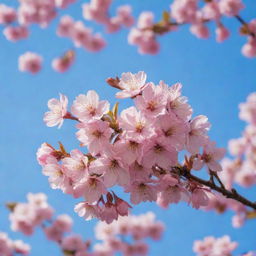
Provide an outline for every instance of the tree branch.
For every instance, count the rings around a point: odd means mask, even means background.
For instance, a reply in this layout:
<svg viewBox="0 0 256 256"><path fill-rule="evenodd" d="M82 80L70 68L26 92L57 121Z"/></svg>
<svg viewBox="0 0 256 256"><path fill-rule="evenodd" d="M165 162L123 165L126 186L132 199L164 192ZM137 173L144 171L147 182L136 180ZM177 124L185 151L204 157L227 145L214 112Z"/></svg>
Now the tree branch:
<svg viewBox="0 0 256 256"><path fill-rule="evenodd" d="M250 31L248 27L248 23L246 22L245 21L241 16L237 15L235 17L241 24L247 28L250 35L255 38L256 36L254 32Z"/></svg>
<svg viewBox="0 0 256 256"><path fill-rule="evenodd" d="M207 181L191 174L191 172L185 167L178 167L179 171L179 174L189 180L194 181L211 189L220 193L227 198L230 198L235 200L243 204L244 205L256 210L256 203L253 202L247 199L238 193L235 189L231 189L231 191L226 189L223 184L220 180L217 174L213 175L220 181L220 186L218 186L213 182L211 180Z"/></svg>

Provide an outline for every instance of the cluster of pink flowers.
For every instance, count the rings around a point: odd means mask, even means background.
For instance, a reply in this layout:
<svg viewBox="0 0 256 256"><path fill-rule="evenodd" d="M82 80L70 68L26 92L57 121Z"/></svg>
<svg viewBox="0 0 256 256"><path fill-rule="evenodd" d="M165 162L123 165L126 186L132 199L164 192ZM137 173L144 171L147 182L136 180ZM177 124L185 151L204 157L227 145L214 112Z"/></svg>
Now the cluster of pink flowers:
<svg viewBox="0 0 256 256"><path fill-rule="evenodd" d="M4 4L0 4L0 24L7 25L3 32L7 39L15 42L19 40L27 38L29 34L28 27L32 24L38 24L43 28L49 25L50 22L56 17L57 13L57 8L65 8L76 0L42 0L38 1L30 0L19 0L19 5L16 9L11 7ZM12 25L15 21L18 25Z"/></svg>
<svg viewBox="0 0 256 256"><path fill-rule="evenodd" d="M42 64L43 60L42 56L41 56L36 53L31 52L27 52L25 53L19 57L18 65L21 72L28 72L34 74L38 73L42 68ZM52 68L56 71L62 73L66 71L71 67L74 62L75 58L75 52L72 50L70 50L66 52L63 56L53 59L52 64Z"/></svg>
<svg viewBox="0 0 256 256"><path fill-rule="evenodd" d="M77 0L35 0L37 1L31 0L18 0L20 1L20 5L17 11L17 13L19 24L23 25L28 26L35 23L41 25L39 26L45 27L56 17L57 13L57 8L65 8L70 4L76 1Z"/></svg>
<svg viewBox="0 0 256 256"><path fill-rule="evenodd" d="M105 47L106 43L104 39L102 38L100 34L95 34L95 36L92 32L92 29L86 27L82 21L74 21L71 16L66 15L61 18L57 31L57 34L61 37L66 37L71 39L76 47L81 47L90 51L95 52L99 51L103 48Z"/></svg>
<svg viewBox="0 0 256 256"><path fill-rule="evenodd" d="M0 24L4 24L5 25L13 22L16 21L17 17L17 15L15 9L4 4L0 4Z"/></svg>
<svg viewBox="0 0 256 256"><path fill-rule="evenodd" d="M229 236L226 236L228 235L219 238L211 237L213 236L206 237L202 240L198 240L194 242L193 250L196 254L198 256L231 256L234 250L237 248L238 244L237 242L232 242ZM248 252L243 254L241 255L243 256L255 256L255 252Z"/></svg>
<svg viewBox="0 0 256 256"><path fill-rule="evenodd" d="M139 53L144 54L157 54L160 48L159 44L156 39L156 36L154 32L151 28L153 27L154 23L154 14L151 12L142 12L139 17L138 19L137 26L131 29L131 30L128 37L128 41L131 45L135 45L139 47L138 48Z"/></svg>
<svg viewBox="0 0 256 256"><path fill-rule="evenodd" d="M159 52L160 47L157 41L157 35L164 34L178 29L178 26L186 24L190 24L190 32L199 38L206 39L210 37L210 31L206 24L211 21L215 23L216 25L215 33L217 42L222 42L228 38L230 34L229 30L225 27L221 21L223 17L236 17L244 7L244 5L241 0L217 0L203 1L205 2L203 6L199 4L199 0L174 0L170 7L171 9L170 13L164 12L162 21L158 23L154 23L154 14L151 12L142 12L139 17L137 27L131 30L128 38L128 42L133 45L137 45L141 54L155 54ZM256 57L256 31L255 20L253 20L247 24L243 24L242 29L241 27L242 35L248 36L248 42L242 47L242 53L247 57Z"/></svg>
<svg viewBox="0 0 256 256"><path fill-rule="evenodd" d="M43 174L49 177L50 186L54 189L60 189L76 198L81 197L85 199L75 207L76 212L87 220L95 217L110 223L119 216L127 215L130 205L108 189L118 185L124 188L125 192L130 194L130 200L132 204L137 204L147 201L154 201L161 206L166 208L169 204L185 201L196 208L208 205L208 190L196 182L182 179L177 171L179 153L185 150L189 155L185 157L187 166L199 171L204 166L215 173L221 171L221 167L218 161L225 155L225 150L221 148L216 148L215 143L210 141L207 133L210 126L207 117L200 115L192 119L192 109L185 97L181 95L181 84L176 84L170 87L162 81L158 85L146 82L146 75L143 71L136 74L128 73L122 73L121 79L109 79L108 81L121 90L115 95L119 98L133 98L136 105L123 110L119 116L117 103L110 111L110 103L104 100L100 100L98 94L94 91L79 95L74 101L69 113L67 109L68 101L67 96L61 95L60 100L52 99L48 102L50 111L45 114L44 120L48 126L61 126L64 119L72 119L78 121L76 135L82 146L87 147L87 153L75 148L68 154L63 145L58 150L46 143L42 144L37 153L38 160L43 169Z"/></svg>
<svg viewBox="0 0 256 256"><path fill-rule="evenodd" d="M255 152L256 146L255 142L256 136L256 93L253 93L248 96L247 102L239 104L240 112L239 117L248 123L243 133L243 136L237 139L233 139L229 141L229 150L230 154L235 158L232 159L228 158L224 158L221 163L222 164L223 172L220 173L220 177L224 184L226 188L230 190L234 184L239 184L239 185L247 188L252 186L256 184L256 161ZM208 209L214 209L218 212L223 212L229 209L231 209L237 213L232 219L232 223L234 227L241 227L249 216L248 215L248 211L245 206L231 199L227 199L220 195L216 195L214 196L210 196L210 204L208 205Z"/></svg>
<svg viewBox="0 0 256 256"><path fill-rule="evenodd" d="M42 62L43 60L41 56L35 53L31 52L27 52L25 53L19 57L19 61L18 66L19 64L19 70L23 72L29 72L33 74L35 74L39 72L41 70L42 66Z"/></svg>
<svg viewBox="0 0 256 256"><path fill-rule="evenodd" d="M87 20L92 20L105 26L106 26L106 30L110 33L116 32L120 30L121 26L129 27L133 25L134 21L134 19L131 14L132 10L130 6L129 5L125 5L118 7L116 16L112 17L110 17L109 13L109 9L112 2L112 0L92 0L88 3L83 4L82 9L83 7L83 17Z"/></svg>
<svg viewBox="0 0 256 256"><path fill-rule="evenodd" d="M0 255L3 256L14 256L18 254L23 255L28 255L30 252L30 246L22 241L20 240L11 240L6 233L0 232Z"/></svg>
<svg viewBox="0 0 256 256"><path fill-rule="evenodd" d="M53 208L48 205L46 195L41 193L35 194L29 194L27 203L9 203L11 226L14 231L19 231L27 235L31 235L36 227L42 228L48 240L57 243L65 255L82 256L114 256L116 252L121 252L127 256L144 256L148 254L148 246L144 240L148 238L156 240L160 239L164 230L164 225L155 219L155 215L150 212L137 216L130 215L126 217L121 218L109 225L99 221L95 229L95 237L102 242L96 243L90 250L90 240L84 241L80 235L72 232L73 221L68 215L64 214L60 215L53 219ZM0 233L0 256L14 256L14 252L26 255L31 251L29 246L20 241L11 241L5 233ZM126 242L123 238L127 238Z"/></svg>
<svg viewBox="0 0 256 256"><path fill-rule="evenodd" d="M4 36L10 41L16 42L22 39L26 39L29 35L29 30L24 26L15 26L17 27L11 26L7 26L3 31Z"/></svg>
<svg viewBox="0 0 256 256"><path fill-rule="evenodd" d="M32 235L36 227L42 225L43 222L51 219L53 215L54 211L52 207L48 205L46 195L42 193L36 194L29 193L27 196L28 203L19 203L15 204L9 217L11 222L11 228L13 231L17 231L21 232L26 235Z"/></svg>
<svg viewBox="0 0 256 256"><path fill-rule="evenodd" d="M247 23L239 16L240 11L245 7L241 0L206 0L202 6L199 0L174 0L170 7L171 10L163 13L163 19L159 22L154 22L154 13L147 11L142 12L138 19L136 27L131 28L128 38L129 44L138 46L139 53L144 54L155 54L159 52L160 46L157 40L157 36L173 31L177 30L180 25L189 24L191 33L200 38L206 39L211 35L206 24L212 21L216 24L215 32L217 41L221 42L225 40L229 37L229 31L223 24L221 20L224 17L233 17L238 19L242 24L240 31L242 35L247 36L247 42L242 48L242 53L247 57L256 57L256 18ZM59 8L66 8L77 0L19 0L20 3L17 9L0 3L0 25L4 25L3 34L9 41L16 42L29 37L29 26L32 24L38 24L43 28L47 27L52 20L57 16L57 12ZM134 19L132 15L132 9L130 5L123 5L118 7L115 16L110 16L109 11L112 0L93 0L82 5L83 12L83 16L86 20L95 21L105 26L107 32L111 33L119 31L123 27L131 27L134 23ZM57 31L57 35L71 39L76 47L83 48L93 52L97 52L101 50L106 46L106 42L99 33L93 34L92 29L84 25L83 21L74 21L72 17L66 15L61 18ZM60 57L53 60L52 65L55 71L63 73L68 70L75 58ZM28 62L36 63L36 68L30 67L25 70L33 70L32 73L36 73L41 69L37 66L40 61L31 56L20 62ZM24 71L24 67L19 70Z"/></svg>
<svg viewBox="0 0 256 256"><path fill-rule="evenodd" d="M98 240L102 240L102 243L95 244L94 248L100 251L106 253L103 255L115 255L115 253L122 253L122 255L130 256L134 255L148 255L148 246L144 239L149 238L155 240L159 240L161 237L164 229L164 225L160 222L155 220L155 216L152 212L148 212L148 213L136 216L130 215L125 217L121 217L120 219L109 224L102 222L98 222L95 228L95 235ZM121 237L125 237L129 238L129 243L125 242Z"/></svg>
<svg viewBox="0 0 256 256"><path fill-rule="evenodd" d="M232 226L236 228L238 228L242 226L248 217L248 209L242 204L232 199L228 199L220 194L217 193L213 194L208 194L209 202L207 206L202 208L207 211L213 210L219 214L223 214L229 210L233 211L235 214L232 218ZM225 171L224 169L222 173L226 172Z"/></svg>
<svg viewBox="0 0 256 256"><path fill-rule="evenodd" d="M237 248L238 244L235 242L231 241L229 236L224 236L220 238L209 237L205 237L203 241L198 240L194 242L193 250L197 253L197 256L230 256L233 251Z"/></svg>

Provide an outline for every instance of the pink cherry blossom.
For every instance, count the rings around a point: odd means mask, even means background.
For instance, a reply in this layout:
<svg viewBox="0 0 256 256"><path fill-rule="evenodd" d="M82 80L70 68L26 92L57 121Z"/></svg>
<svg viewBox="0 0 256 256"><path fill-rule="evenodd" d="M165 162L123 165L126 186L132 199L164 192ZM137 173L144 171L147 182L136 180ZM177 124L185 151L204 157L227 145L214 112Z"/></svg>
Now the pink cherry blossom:
<svg viewBox="0 0 256 256"><path fill-rule="evenodd" d="M240 10L244 8L244 6L241 0L220 0L219 3L220 12L224 15L231 17L239 14Z"/></svg>
<svg viewBox="0 0 256 256"><path fill-rule="evenodd" d="M95 120L99 120L104 114L108 113L109 109L109 104L106 100L100 102L98 94L95 91L91 90L85 95L81 94L76 99L73 103L72 108L72 113L76 116L77 116L80 121L85 122L89 122Z"/></svg>
<svg viewBox="0 0 256 256"><path fill-rule="evenodd" d="M49 182L50 184L53 189L61 189L65 187L66 179L67 178L64 173L64 171L61 165L57 163L57 161L56 160L46 164L43 168L43 174L49 177Z"/></svg>
<svg viewBox="0 0 256 256"><path fill-rule="evenodd" d="M99 178L91 176L86 176L74 185L74 197L79 197L84 196L89 204L91 204L97 202L103 194L106 194L106 188L102 180Z"/></svg>
<svg viewBox="0 0 256 256"><path fill-rule="evenodd" d="M175 0L170 7L171 7L171 14L177 22L182 23L189 22L194 22L196 18L197 4L197 0Z"/></svg>
<svg viewBox="0 0 256 256"><path fill-rule="evenodd" d="M132 139L138 142L138 143L141 142L147 138L149 138L155 135L155 133L153 127L150 123L150 121L145 118L142 113L138 111L135 107L131 107L126 109L121 112L119 120L119 124L122 129L124 129L123 136L127 139Z"/></svg>
<svg viewBox="0 0 256 256"><path fill-rule="evenodd" d="M209 38L209 31L207 27L207 26L202 23L196 23L198 24L193 24L190 28L190 32L196 36L197 37L201 39L205 39Z"/></svg>
<svg viewBox="0 0 256 256"><path fill-rule="evenodd" d="M174 84L173 86L169 87L162 81L160 82L160 86L162 86L165 91L167 95L167 104L168 110L174 113L179 118L186 121L190 119L191 118L192 110L191 106L187 103L187 98L183 96L181 96L181 92L182 86L180 83Z"/></svg>
<svg viewBox="0 0 256 256"><path fill-rule="evenodd" d="M130 192L131 194L130 199L133 204L139 204L140 202L144 202L148 201L152 202L157 200L156 189L153 185L147 183L139 182L135 182L128 187L127 186L126 192Z"/></svg>
<svg viewBox="0 0 256 256"><path fill-rule="evenodd" d="M255 116L256 110L256 93L252 93L247 97L247 101L244 103L239 104L240 111L239 115L240 119L241 119L249 123L252 123L254 126L256 123L256 114Z"/></svg>
<svg viewBox="0 0 256 256"><path fill-rule="evenodd" d="M120 23L127 27L129 27L133 25L134 23L134 19L132 15L132 9L130 5L125 5L118 7L117 12L117 16L119 20Z"/></svg>
<svg viewBox="0 0 256 256"><path fill-rule="evenodd" d="M216 41L218 42L222 42L226 40L230 35L230 33L228 29L222 25L220 26L218 26L215 31L216 35Z"/></svg>
<svg viewBox="0 0 256 256"><path fill-rule="evenodd" d="M58 26L57 33L58 36L63 37L71 37L72 35L72 34L74 27L74 22L73 18L67 15L61 17L60 22Z"/></svg>
<svg viewBox="0 0 256 256"><path fill-rule="evenodd" d="M119 98L125 98L137 96L143 89L145 86L147 76L146 75L143 71L134 74L130 73L131 72L123 73L120 80L119 85L122 90L121 92L116 93L116 97Z"/></svg>
<svg viewBox="0 0 256 256"><path fill-rule="evenodd" d="M42 57L35 53L29 52L27 52L25 53L19 57L19 70L23 72L29 72L33 74L35 74L39 72L41 70L42 66Z"/></svg>
<svg viewBox="0 0 256 256"><path fill-rule="evenodd" d="M46 143L43 143L39 149L38 148L37 155L37 159L40 165L47 165L45 164L49 161L47 161L48 158L52 158L53 157L54 159L54 149Z"/></svg>
<svg viewBox="0 0 256 256"><path fill-rule="evenodd" d="M197 188L193 190L192 195L190 201L190 202L194 208L198 209L200 207L207 206L208 204L208 197L206 192L202 189L199 189Z"/></svg>
<svg viewBox="0 0 256 256"><path fill-rule="evenodd" d="M16 13L15 9L4 4L0 4L0 24L6 24L14 22L16 19Z"/></svg>
<svg viewBox="0 0 256 256"><path fill-rule="evenodd" d="M77 234L73 234L63 238L61 242L61 245L62 249L69 251L84 251L86 250L86 246L81 236Z"/></svg>
<svg viewBox="0 0 256 256"><path fill-rule="evenodd" d="M77 0L55 0L55 5L59 8L65 8L69 5L75 2Z"/></svg>
<svg viewBox="0 0 256 256"><path fill-rule="evenodd" d="M205 163L209 169L210 170L216 172L218 172L222 170L222 168L220 164L219 165L218 160L220 160L224 157L225 153L225 149L223 148L216 148L216 143L214 142L208 142L208 144L204 146L204 150L202 155L194 161L194 163L193 168L197 170L201 169Z"/></svg>
<svg viewBox="0 0 256 256"><path fill-rule="evenodd" d="M49 100L48 103L48 107L50 110L50 111L45 113L44 118L44 122L45 122L47 126L52 127L58 125L58 129L59 128L62 126L66 113L67 115L67 110L68 100L66 96L62 94L60 94L60 99L58 100L54 98Z"/></svg>
<svg viewBox="0 0 256 256"><path fill-rule="evenodd" d="M78 213L79 216L84 218L86 220L92 220L90 219L94 218L98 217L99 213L99 210L97 205L89 204L86 202L81 202L76 205L74 210Z"/></svg>
<svg viewBox="0 0 256 256"><path fill-rule="evenodd" d="M65 157L62 161L64 168L65 174L69 177L74 181L77 181L81 179L86 173L88 165L88 158L80 151L76 149L76 150L71 151L70 156L71 157Z"/></svg>
<svg viewBox="0 0 256 256"><path fill-rule="evenodd" d="M74 63L75 57L74 51L70 50L71 51L68 51L62 56L58 58L56 58L52 61L52 65L53 69L61 73L66 72L72 65Z"/></svg>
<svg viewBox="0 0 256 256"><path fill-rule="evenodd" d="M198 153L201 146L205 145L207 142L208 138L207 133L210 128L210 122L209 124L208 119L206 116L200 115L191 120L189 124L189 131L186 140L186 147L189 152L193 154Z"/></svg>
<svg viewBox="0 0 256 256"><path fill-rule="evenodd" d="M137 96L135 100L135 103L138 108L145 116L150 118L154 118L158 115L165 114L166 112L166 104L167 100L165 95L164 92L160 86L156 86L152 83L149 83L144 89L142 92L142 95Z"/></svg>
<svg viewBox="0 0 256 256"><path fill-rule="evenodd" d="M91 163L90 168L90 173L94 174L99 174L103 175L103 181L106 187L111 187L117 184L121 185L122 186L127 185L129 182L129 173L127 169L123 164L118 156L113 152L109 151L109 153L99 158Z"/></svg>
<svg viewBox="0 0 256 256"><path fill-rule="evenodd" d="M205 237L203 241L198 240L194 242L194 246L193 249L196 254L197 252L197 256L229 256L236 248L238 244L235 242L231 242L231 240L229 236L224 236L220 238L209 237Z"/></svg>
<svg viewBox="0 0 256 256"><path fill-rule="evenodd" d="M100 120L98 120L88 123L78 124L79 131L77 133L77 137L79 141L83 143L84 146L88 146L88 148L93 155L95 155L99 154L102 150L107 148L109 146L110 142L110 138L112 133L112 129L109 127L108 123Z"/></svg>
<svg viewBox="0 0 256 256"><path fill-rule="evenodd" d="M218 3L217 1L209 1L211 2L207 2L202 9L202 14L204 19L209 20L219 20L221 16Z"/></svg>
<svg viewBox="0 0 256 256"><path fill-rule="evenodd" d="M7 40L14 42L16 42L20 40L28 38L29 34L29 32L27 28L22 26L17 27L11 26L7 26L3 31L3 33Z"/></svg>
<svg viewBox="0 0 256 256"><path fill-rule="evenodd" d="M177 162L177 156L178 154L176 150L172 145L165 143L164 139L160 137L153 139L144 146L143 153L142 164L150 168L155 165L159 166L163 168L167 168L173 166L178 163Z"/></svg>
<svg viewBox="0 0 256 256"><path fill-rule="evenodd" d="M249 58L252 58L256 56L256 40L254 38L250 38L246 44L242 47L242 51L241 49L243 55Z"/></svg>
<svg viewBox="0 0 256 256"><path fill-rule="evenodd" d="M157 124L159 131L160 136L164 137L163 138L164 143L169 144L176 148L178 150L182 150L184 147L186 136L187 131L188 133L188 126L182 121L177 118L176 115L172 114L173 113L168 113L168 114L160 116Z"/></svg>

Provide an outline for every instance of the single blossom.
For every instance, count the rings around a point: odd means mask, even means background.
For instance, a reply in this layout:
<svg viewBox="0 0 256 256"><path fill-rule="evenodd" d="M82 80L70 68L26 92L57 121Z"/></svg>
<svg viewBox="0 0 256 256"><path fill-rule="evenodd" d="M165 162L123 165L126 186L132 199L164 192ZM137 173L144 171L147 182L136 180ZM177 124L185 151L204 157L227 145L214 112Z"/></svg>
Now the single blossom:
<svg viewBox="0 0 256 256"><path fill-rule="evenodd" d="M77 97L72 106L72 113L76 116L77 116L80 121L84 122L88 122L101 119L104 114L108 113L109 109L109 104L106 100L100 102L98 94L95 91L91 90L85 95L82 95L82 94Z"/></svg>
<svg viewBox="0 0 256 256"><path fill-rule="evenodd" d="M48 109L49 107L50 111L46 112L44 116L44 122L45 122L47 126L52 127L58 125L58 127L59 129L62 125L65 117L67 113L68 100L66 96L62 94L60 94L60 98L59 100L54 98L49 100L48 103Z"/></svg>
<svg viewBox="0 0 256 256"><path fill-rule="evenodd" d="M25 53L19 57L19 70L23 72L29 72L33 74L35 74L39 72L41 70L42 66L42 57L39 55L35 53L29 52L27 52Z"/></svg>
<svg viewBox="0 0 256 256"><path fill-rule="evenodd" d="M146 78L147 78L146 74L142 71L139 72L134 74L130 73L131 72L123 73L120 79L119 85L122 90L121 92L116 93L116 97L119 98L125 98L132 97L136 96L142 91L146 84Z"/></svg>
<svg viewBox="0 0 256 256"><path fill-rule="evenodd" d="M209 141L207 145L204 146L204 149L203 154L194 160L193 167L195 170L199 170L203 167L204 163L211 171L218 172L222 170L222 168L220 164L217 162L220 160L224 157L225 153L225 149L223 148L216 148L216 144L215 142L211 142Z"/></svg>

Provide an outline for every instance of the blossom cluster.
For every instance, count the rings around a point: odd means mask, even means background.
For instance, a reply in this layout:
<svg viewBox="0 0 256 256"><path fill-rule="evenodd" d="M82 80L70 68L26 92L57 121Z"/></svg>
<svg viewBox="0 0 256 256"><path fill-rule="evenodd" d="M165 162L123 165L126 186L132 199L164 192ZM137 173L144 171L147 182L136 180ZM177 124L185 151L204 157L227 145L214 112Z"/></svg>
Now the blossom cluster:
<svg viewBox="0 0 256 256"><path fill-rule="evenodd" d="M11 240L6 233L2 232L0 232L0 255L3 256L14 256L18 254L23 255L28 255L30 252L30 246L22 241L20 240Z"/></svg>
<svg viewBox="0 0 256 256"><path fill-rule="evenodd" d="M42 62L43 60L42 56L39 55L35 53L31 52L27 52L25 53L19 57L19 70L23 72L30 72L33 74L37 73L41 70L42 66Z"/></svg>
<svg viewBox="0 0 256 256"><path fill-rule="evenodd" d="M92 20L100 24L103 24L106 28L107 32L111 33L116 32L123 26L128 27L132 26L134 22L134 19L132 15L132 11L131 6L127 5L119 6L117 9L116 16L110 17L109 12L110 6L112 2L112 0L92 0L88 3L86 3L82 5L83 11L83 17L87 20Z"/></svg>
<svg viewBox="0 0 256 256"><path fill-rule="evenodd" d="M170 87L162 81L157 85L151 82L146 82L146 75L143 71L135 74L129 73L122 73L121 78L108 79L108 83L121 90L115 95L119 98L133 98L136 105L123 110L118 116L118 107L117 103L110 111L110 103L105 100L101 100L95 91L89 91L76 97L71 108L71 113L67 110L68 100L66 96L60 94L60 99L51 99L48 103L49 111L45 113L44 120L48 126L61 126L64 119L72 119L78 122L76 135L82 147L87 147L87 152L81 149L74 149L69 154L61 143L59 150L47 143L43 143L37 153L38 162L43 168L43 174L49 177L49 183L53 189L61 189L64 193L69 194L76 198L82 198L84 201L76 205L75 210L80 216L88 220L94 217L98 218L109 223L121 216L127 215L131 206L113 192L112 188L117 185L123 188L130 196L130 202L135 205L145 201L154 202L165 208L170 204L184 201L196 208L207 205L209 190L197 182L186 179L180 175L178 157L181 152L186 154L184 163L189 170L201 170L204 166L208 168L210 172L221 172L221 166L218 161L224 156L226 150L216 147L215 142L211 142L207 134L210 127L207 117L200 115L192 118L192 109L187 100L181 93L181 84L175 84Z"/></svg>
<svg viewBox="0 0 256 256"><path fill-rule="evenodd" d="M148 213L136 216L132 215L122 217L118 220L111 223L112 224L107 224L103 222L98 222L95 228L95 235L98 240L102 240L104 242L96 244L94 248L96 248L101 251L109 254L106 255L114 255L118 252L123 254L121 255L148 255L148 246L144 240L147 238L150 238L154 240L159 240L162 236L164 225L160 222L155 220L155 216L152 212L148 212ZM129 243L126 242L121 238L125 236L127 240L129 237Z"/></svg>
<svg viewBox="0 0 256 256"><path fill-rule="evenodd" d="M230 237L226 235L224 236L219 238L211 237L213 236L206 237L202 240L198 240L194 241L193 251L196 253L196 256L229 256L233 255L234 250L238 247L238 243L236 242L231 241ZM256 254L255 252L251 251L246 253L241 254L241 256L255 256Z"/></svg>
<svg viewBox="0 0 256 256"><path fill-rule="evenodd" d="M216 26L215 32L217 42L222 42L228 38L230 33L227 27L223 24L222 19L227 17L236 19L241 23L240 34L247 37L247 42L242 48L242 53L247 57L256 57L256 18L247 23L239 16L240 12L245 6L241 0L209 0L205 1L195 0L174 0L170 5L170 11L164 11L162 19L158 22L154 22L154 13L149 11L144 11L139 15L136 26L132 27L135 22L130 5L122 5L117 8L115 16L110 15L110 8L113 0L89 0L91 1L82 5L82 14L84 19L88 21L94 21L104 26L107 33L113 33L118 31L123 27L131 28L128 37L129 44L138 46L139 53L144 54L155 54L159 52L160 46L157 40L157 36L178 30L179 26L189 25L191 33L200 38L205 39L210 37L210 31L207 24L212 21ZM30 33L28 28L33 24L38 24L43 28L47 27L56 16L59 9L66 8L76 0L19 0L19 5L16 9L4 4L0 4L0 25L4 26L3 33L7 40L14 42L28 38ZM70 38L76 47L82 48L93 52L97 52L105 48L106 42L99 33L93 34L92 29L90 28L81 21L75 21L68 15L61 17L57 31L57 36ZM67 62L66 58L53 59L52 65L55 70L62 73L68 70L74 60ZM32 57L23 59L24 66L29 66L33 59ZM30 72L35 74L34 69L19 69L22 71Z"/></svg>
<svg viewBox="0 0 256 256"><path fill-rule="evenodd" d="M215 33L217 42L222 42L228 38L230 34L228 28L224 26L222 19L226 17L234 17L239 19L239 22L242 22L241 35L245 35L248 39L246 44L242 47L242 53L247 57L256 57L256 20L254 19L247 23L238 16L241 10L245 7L241 0L215 0L205 1L201 4L199 0L174 0L170 7L170 11L164 11L162 20L158 23L154 22L154 15L152 12L144 11L139 15L137 26L131 29L128 39L129 44L138 46L139 52L143 54L155 54L159 52L160 47L157 41L157 36L177 30L179 26L187 24L190 25L190 32L198 38L202 39L206 39L210 37L210 31L206 23L213 22L216 26Z"/></svg>
<svg viewBox="0 0 256 256"><path fill-rule="evenodd" d="M42 193L34 194L27 194L28 203L11 203L7 205L11 211L10 216L11 226L14 231L19 231L27 235L31 235L36 227L41 228L45 234L47 239L58 244L64 255L83 256L114 256L116 252L121 252L127 256L144 256L148 254L149 248L145 241L146 237L158 241L161 237L164 229L164 225L155 219L155 215L151 212L136 216L131 215L121 218L110 225L100 222L95 226L95 238L100 241L90 248L91 242L88 240L84 241L81 235L72 232L73 221L68 215L64 214L57 216L54 220L53 215L53 208L48 205L46 195ZM14 256L13 252L27 255L30 250L29 246L20 241L11 241L5 233L0 233L0 256Z"/></svg>
<svg viewBox="0 0 256 256"><path fill-rule="evenodd" d="M19 0L19 5L17 9L0 3L0 25L4 25L5 27L3 31L4 36L10 41L15 42L29 37L29 27L33 24L38 24L43 28L47 27L56 16L58 9L66 8L77 0L42 0L38 1L28 0ZM129 5L125 5L121 6L117 9L117 13L115 17L109 17L109 11L110 5L113 1L109 0L99 1L92 0L91 2L83 5L83 15L85 19L90 20L100 21L106 25L108 32L117 32L122 26L129 27L133 24L134 20L131 14L132 10ZM106 42L99 33L93 34L92 29L84 25L83 21L74 21L71 16L66 15L66 16L61 17L59 25L57 29L57 35L61 37L66 37L71 39L76 47L83 48L90 51L95 52L102 50L105 46ZM42 67L41 65L42 59L38 54L28 52L19 57L19 70L23 72L38 73ZM67 71L74 61L74 58L67 58L66 55L63 57L57 58L52 61L53 69L61 73Z"/></svg>
<svg viewBox="0 0 256 256"><path fill-rule="evenodd" d="M57 34L61 37L66 37L71 39L76 47L82 47L90 51L95 52L100 51L105 45L106 44L104 40L99 33L94 35L93 36L92 29L86 27L82 21L74 21L71 16L66 15L61 18L60 21L57 31Z"/></svg>
<svg viewBox="0 0 256 256"><path fill-rule="evenodd" d="M198 240L194 242L193 251L198 254L196 255L199 256L228 256L232 255L231 253L237 248L238 244L234 242L231 241L229 236L225 236L218 238L214 238L216 237L208 236L210 237L205 237L204 240Z"/></svg>
<svg viewBox="0 0 256 256"><path fill-rule="evenodd" d="M36 227L40 226L43 222L51 220L54 212L53 208L47 203L47 199L46 195L42 193L36 194L29 193L27 196L27 203L20 203L14 204L9 206L12 211L9 216L10 221L12 230L17 232L17 231L21 232L26 235L32 235Z"/></svg>
<svg viewBox="0 0 256 256"><path fill-rule="evenodd" d="M256 161L255 152L256 146L255 142L256 134L256 93L251 93L248 97L246 102L239 105L240 111L239 115L240 119L246 121L247 125L241 137L237 139L231 139L229 142L229 152L233 159L229 158L224 158L221 163L223 170L219 175L224 184L226 188L231 190L235 183L243 187L248 188L256 184ZM253 212L249 212L247 208L243 205L231 199L227 199L221 196L221 195L210 196L210 203L207 208L209 210L216 210L217 212L222 213L229 209L233 210L237 214L233 216L232 223L234 227L240 227L244 224L245 220L249 218L254 217Z"/></svg>

